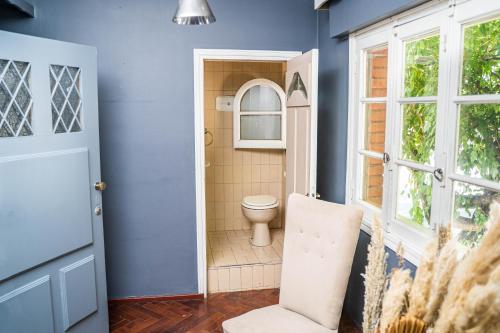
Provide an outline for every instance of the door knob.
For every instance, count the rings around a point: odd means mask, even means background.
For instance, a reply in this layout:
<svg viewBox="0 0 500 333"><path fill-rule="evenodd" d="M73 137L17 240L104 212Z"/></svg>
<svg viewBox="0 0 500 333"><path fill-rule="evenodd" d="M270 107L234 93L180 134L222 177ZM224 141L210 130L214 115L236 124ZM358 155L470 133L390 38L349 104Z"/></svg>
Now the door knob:
<svg viewBox="0 0 500 333"><path fill-rule="evenodd" d="M105 182L101 181L100 182L96 182L94 185L94 188L97 190L102 192L103 191L107 188L107 184Z"/></svg>

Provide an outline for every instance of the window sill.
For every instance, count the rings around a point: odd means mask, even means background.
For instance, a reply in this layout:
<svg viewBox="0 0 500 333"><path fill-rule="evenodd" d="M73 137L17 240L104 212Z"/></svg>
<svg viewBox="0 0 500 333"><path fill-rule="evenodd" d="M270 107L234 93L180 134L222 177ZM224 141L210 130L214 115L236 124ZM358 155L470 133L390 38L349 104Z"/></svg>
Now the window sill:
<svg viewBox="0 0 500 333"><path fill-rule="evenodd" d="M406 239L394 232L389 232L385 230L384 233L384 242L387 247L396 252L400 243L404 246L404 258L411 263L416 266L418 266L421 255L423 254L426 243L422 244L417 244L414 240ZM372 234L371 222L364 218L361 225L361 230L362 230L371 236Z"/></svg>

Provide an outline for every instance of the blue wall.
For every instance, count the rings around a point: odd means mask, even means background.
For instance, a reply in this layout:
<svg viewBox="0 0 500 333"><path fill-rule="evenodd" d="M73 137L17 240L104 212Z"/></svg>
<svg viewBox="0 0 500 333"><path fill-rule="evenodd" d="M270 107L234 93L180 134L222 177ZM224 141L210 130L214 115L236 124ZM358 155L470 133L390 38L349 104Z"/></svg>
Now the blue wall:
<svg viewBox="0 0 500 333"><path fill-rule="evenodd" d="M319 84L318 171L318 191L324 200L341 203L345 203L345 186L346 168L348 109L348 89L349 45L347 36L339 38L330 38L331 34L330 27L335 25L335 17L356 17L357 13L366 17L366 13L359 13L359 7L365 0L345 0L340 2L333 3L329 11L319 11L318 23L319 67ZM362 274L367 263L367 250L370 240L370 236L361 230L358 242L344 305L344 310L357 324L361 326L364 297L364 288ZM388 271L398 265L398 259L392 250L385 248L389 253ZM344 29L349 30L360 22L353 19L351 28L344 25ZM409 268L414 272L416 267L405 261L405 267ZM331 17L334 7L343 3L342 7L337 7L334 18ZM370 3L382 5L386 0L378 0ZM379 14L372 12L375 16Z"/></svg>
<svg viewBox="0 0 500 333"><path fill-rule="evenodd" d="M417 3L412 0L353 0L333 1L329 11L314 12L310 0L210 0L218 21L214 25L199 27L181 27L170 23L176 0L83 0L75 1L53 0L31 1L36 3L38 18L31 20L9 11L0 13L0 29L92 45L98 47L99 73L99 96L103 177L110 185L104 196L104 216L107 258L108 289L110 297L190 293L197 291L194 174L192 48L231 48L287 50L305 50L320 47L320 69L318 167L318 191L326 201L344 202L346 161L348 82L348 39L330 38ZM345 302L345 311L360 324L363 299L363 283L360 275L364 270L369 235L361 232ZM396 261L395 256L390 254L391 267Z"/></svg>
<svg viewBox="0 0 500 333"><path fill-rule="evenodd" d="M193 293L197 291L194 148L193 81L193 48L224 48L290 50L304 51L316 47L316 14L310 0L210 0L217 22L213 25L198 27L177 26L170 22L178 1L172 0L44 0L29 0L36 5L37 19L27 19L10 11L0 12L0 29L96 46L98 50L99 94L102 177L110 185L104 194L104 215L108 289L110 297Z"/></svg>
<svg viewBox="0 0 500 333"><path fill-rule="evenodd" d="M333 0L330 5L329 9L330 13L330 36L339 36L359 29L393 15L421 4L430 0Z"/></svg>

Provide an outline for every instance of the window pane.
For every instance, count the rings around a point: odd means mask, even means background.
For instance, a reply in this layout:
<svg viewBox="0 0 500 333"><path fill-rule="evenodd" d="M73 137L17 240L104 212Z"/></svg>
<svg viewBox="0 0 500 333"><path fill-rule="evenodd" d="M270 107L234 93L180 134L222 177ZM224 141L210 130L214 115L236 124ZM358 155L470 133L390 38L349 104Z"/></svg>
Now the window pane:
<svg viewBox="0 0 500 333"><path fill-rule="evenodd" d="M31 67L29 63L25 62L2 59L0 59L0 138L6 137L27 136L33 135L32 126L32 106L33 102L31 92Z"/></svg>
<svg viewBox="0 0 500 333"><path fill-rule="evenodd" d="M453 230L461 243L469 246L473 246L477 244L485 232L485 225L488 220L490 205L494 201L500 204L500 193L488 190L478 186L460 182L454 182Z"/></svg>
<svg viewBox="0 0 500 333"><path fill-rule="evenodd" d="M429 96L437 96L438 88L439 54L439 47L440 41L439 34L405 43L405 74L404 97Z"/></svg>
<svg viewBox="0 0 500 333"><path fill-rule="evenodd" d="M410 224L422 226L429 228L430 226L430 220L432 196L432 175L426 172L412 169L405 167L399 167L398 189L397 200L397 210L396 215L397 219Z"/></svg>
<svg viewBox="0 0 500 333"><path fill-rule="evenodd" d="M243 140L281 140L281 115L242 115L240 119L240 138Z"/></svg>
<svg viewBox="0 0 500 333"><path fill-rule="evenodd" d="M366 50L366 91L365 93L366 97L385 97L387 94L387 73L388 51L387 47Z"/></svg>
<svg viewBox="0 0 500 333"><path fill-rule="evenodd" d="M368 150L382 153L385 151L384 147L385 143L386 107L385 103L369 103L365 105L365 136L364 149Z"/></svg>
<svg viewBox="0 0 500 333"><path fill-rule="evenodd" d="M473 104L469 105L460 105L457 164L456 171L460 174L476 178L481 178L498 182L500 181L500 109L500 104Z"/></svg>
<svg viewBox="0 0 500 333"><path fill-rule="evenodd" d="M402 142L401 151L401 157L406 160L432 165L434 164L435 137L436 115L436 104L405 104L403 107L402 133L401 138Z"/></svg>
<svg viewBox="0 0 500 333"><path fill-rule="evenodd" d="M281 101L279 96L276 91L272 88L267 86L258 85L253 87L246 91L242 98L240 108L241 112L274 112L281 111Z"/></svg>
<svg viewBox="0 0 500 333"><path fill-rule="evenodd" d="M57 65L51 65L49 70L50 76L52 100L51 106L52 112L52 125L55 133L81 132L81 112L82 106L80 80L81 72L80 68L76 67Z"/></svg>
<svg viewBox="0 0 500 333"><path fill-rule="evenodd" d="M491 21L469 26L464 29L463 50L462 77L460 94L465 95L492 94L496 94L500 93L500 58L499 53L500 19L496 19Z"/></svg>
<svg viewBox="0 0 500 333"><path fill-rule="evenodd" d="M382 207L383 189L383 180L384 166L382 160L363 156L363 185L362 200L371 204L378 207Z"/></svg>

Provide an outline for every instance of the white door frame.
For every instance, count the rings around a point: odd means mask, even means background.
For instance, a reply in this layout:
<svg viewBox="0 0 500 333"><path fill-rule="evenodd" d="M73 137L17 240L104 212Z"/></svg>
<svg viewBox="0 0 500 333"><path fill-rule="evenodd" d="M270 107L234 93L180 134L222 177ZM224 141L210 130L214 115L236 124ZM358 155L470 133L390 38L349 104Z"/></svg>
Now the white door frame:
<svg viewBox="0 0 500 333"><path fill-rule="evenodd" d="M238 60L242 61L246 60L253 61L287 61L302 54L302 52L296 51L278 51L254 50L212 49L194 49L194 102L195 170L196 212L197 250L198 292L207 296L207 274L206 251L206 218L205 195L205 170L204 125L204 60Z"/></svg>

